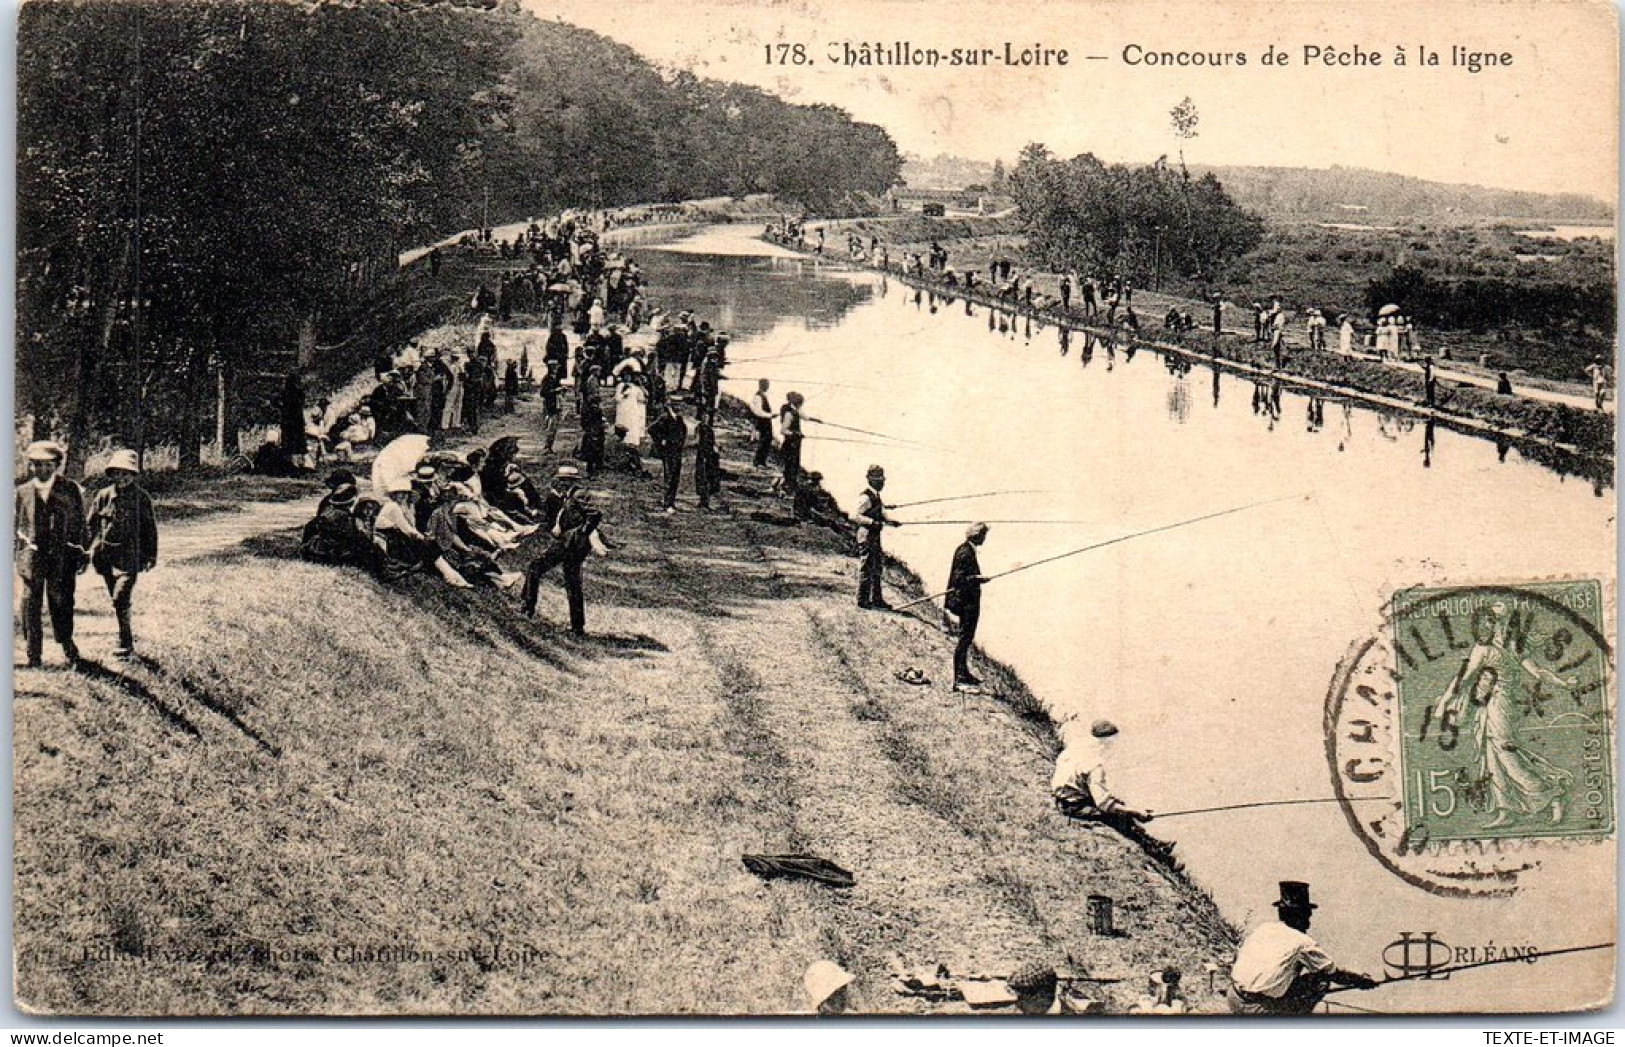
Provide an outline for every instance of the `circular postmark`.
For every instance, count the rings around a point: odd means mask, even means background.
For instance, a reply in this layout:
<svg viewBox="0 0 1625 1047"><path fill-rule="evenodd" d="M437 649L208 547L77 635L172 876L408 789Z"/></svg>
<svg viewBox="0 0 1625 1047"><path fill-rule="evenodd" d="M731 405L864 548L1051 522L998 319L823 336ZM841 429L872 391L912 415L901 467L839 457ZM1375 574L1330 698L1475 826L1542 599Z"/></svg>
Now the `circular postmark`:
<svg viewBox="0 0 1625 1047"><path fill-rule="evenodd" d="M1352 644L1333 676L1325 707L1325 744L1334 790L1351 828L1370 854L1403 881L1437 895L1494 897L1516 892L1520 875L1538 866L1541 847L1609 838L1614 830L1611 690L1612 652L1607 640L1602 585L1594 580L1413 588L1394 595L1378 630Z"/></svg>

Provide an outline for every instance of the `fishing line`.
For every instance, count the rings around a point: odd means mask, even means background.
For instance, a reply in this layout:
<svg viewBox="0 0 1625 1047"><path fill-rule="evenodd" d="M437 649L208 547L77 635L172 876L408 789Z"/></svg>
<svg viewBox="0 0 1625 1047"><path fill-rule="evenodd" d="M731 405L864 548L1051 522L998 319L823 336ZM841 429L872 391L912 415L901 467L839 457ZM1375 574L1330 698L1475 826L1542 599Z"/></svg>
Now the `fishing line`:
<svg viewBox="0 0 1625 1047"><path fill-rule="evenodd" d="M953 501L975 499L1005 495L1024 494L1047 494L1051 492L1040 490L1005 490L998 491L940 497L890 505L886 508L894 510Z"/></svg>
<svg viewBox="0 0 1625 1047"><path fill-rule="evenodd" d="M1303 495L1292 495L1236 507L1121 536L1051 556L987 576L988 582L1049 563L1137 538L1168 531L1228 515L1282 502L1300 499ZM945 596L950 590L940 592L913 600L894 608L898 611Z"/></svg>
<svg viewBox="0 0 1625 1047"><path fill-rule="evenodd" d="M1478 968L1517 962L1527 962L1531 960L1615 948L1615 942L1597 944L1531 953L1420 971L1386 979L1378 983L1376 988L1399 982L1432 978ZM1326 995L1355 990L1355 986L1340 986L1328 989Z"/></svg>

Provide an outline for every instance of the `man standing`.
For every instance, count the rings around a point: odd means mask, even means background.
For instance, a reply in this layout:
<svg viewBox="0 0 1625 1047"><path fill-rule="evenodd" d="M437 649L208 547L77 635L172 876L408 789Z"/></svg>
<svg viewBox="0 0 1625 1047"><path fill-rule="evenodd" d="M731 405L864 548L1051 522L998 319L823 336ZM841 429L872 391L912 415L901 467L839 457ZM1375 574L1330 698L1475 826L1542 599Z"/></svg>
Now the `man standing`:
<svg viewBox="0 0 1625 1047"><path fill-rule="evenodd" d="M563 367L557 360L546 360L545 374L539 385L538 392L541 403L541 424L544 441L544 451L549 454L553 453L561 418L560 398L562 391L561 371Z"/></svg>
<svg viewBox="0 0 1625 1047"><path fill-rule="evenodd" d="M594 536L602 522L602 514L590 504L590 495L580 486L580 471L573 466L560 466L554 484L544 498L541 518L544 526L550 529L554 539L528 568L521 598L522 611L528 616L535 616L541 579L556 565L561 568L566 588L572 632L579 636L585 633L584 593L582 565L593 550Z"/></svg>
<svg viewBox="0 0 1625 1047"><path fill-rule="evenodd" d="M65 455L60 445L42 440L27 447L29 479L16 490L16 565L23 587L22 614L28 668L39 668L43 660L43 606L49 604L53 636L71 666L80 659L73 638L75 596L78 573L85 567L85 509L80 486L60 474Z"/></svg>
<svg viewBox="0 0 1625 1047"><path fill-rule="evenodd" d="M710 511L712 497L721 493L721 477L720 458L716 448L714 421L714 410L701 405L697 410L695 427L696 445L695 480L699 508L703 511Z"/></svg>
<svg viewBox="0 0 1625 1047"><path fill-rule="evenodd" d="M954 691L979 695L981 680L971 673L968 666L968 658L974 643L979 620L981 587L988 580L980 571L976 549L984 542L989 530L985 523L976 522L967 529L966 539L954 553L945 601L946 610L958 619L959 635L954 654Z"/></svg>
<svg viewBox="0 0 1625 1047"><path fill-rule="evenodd" d="M799 483L801 471L802 421L802 407L805 400L799 392L792 391L786 396L786 401L780 409L781 451L783 474L782 486L785 494L793 497Z"/></svg>
<svg viewBox="0 0 1625 1047"><path fill-rule="evenodd" d="M885 473L879 465L869 467L866 476L868 485L860 498L852 519L857 526L861 560L858 606L864 609L891 610L882 593L882 579L884 560L882 537L883 529L888 526L898 526L898 522L887 517L881 493L885 485Z"/></svg>
<svg viewBox="0 0 1625 1047"><path fill-rule="evenodd" d="M681 477L683 451L688 434L688 427L678 413L675 405L669 399L663 407L660 415L648 430L653 444L653 452L662 462L664 473L663 511L667 514L675 513L676 496Z"/></svg>
<svg viewBox="0 0 1625 1047"><path fill-rule="evenodd" d="M773 410L768 395L770 384L766 377L758 380L758 389L749 401L749 408L757 434L757 442L753 461L753 465L758 468L766 466L773 441Z"/></svg>
<svg viewBox="0 0 1625 1047"><path fill-rule="evenodd" d="M305 400L304 368L296 364L287 374L283 383L280 407L280 430L279 442L283 451L293 463L294 468L304 468L307 464L302 460L309 450L304 430Z"/></svg>
<svg viewBox="0 0 1625 1047"><path fill-rule="evenodd" d="M1596 410L1603 411L1608 389L1609 379L1608 369L1599 357L1594 357L1584 370L1591 382L1594 401Z"/></svg>
<svg viewBox="0 0 1625 1047"><path fill-rule="evenodd" d="M1307 882L1279 881L1280 898L1275 903L1279 919L1255 927L1242 942L1231 970L1231 987L1227 995L1232 1013L1240 1014L1310 1014L1333 985L1362 989L1375 988L1379 983L1364 974L1339 969L1307 933L1314 908Z"/></svg>
<svg viewBox="0 0 1625 1047"><path fill-rule="evenodd" d="M91 564L103 579L112 600L119 634L115 657L129 659L134 656L131 620L133 592L139 573L151 570L156 564L158 549L158 532L151 498L137 483L139 464L135 452L127 449L113 452L105 471L111 483L97 492L91 502L88 513Z"/></svg>

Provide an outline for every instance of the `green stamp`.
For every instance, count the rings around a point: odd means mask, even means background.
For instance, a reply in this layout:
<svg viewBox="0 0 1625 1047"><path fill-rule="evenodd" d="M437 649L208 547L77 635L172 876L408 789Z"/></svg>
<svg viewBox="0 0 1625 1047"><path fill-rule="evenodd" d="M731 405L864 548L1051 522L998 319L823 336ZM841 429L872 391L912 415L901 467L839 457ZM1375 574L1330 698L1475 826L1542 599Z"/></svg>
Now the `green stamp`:
<svg viewBox="0 0 1625 1047"><path fill-rule="evenodd" d="M1390 618L1404 821L1411 848L1445 841L1607 837L1614 829L1610 656L1600 582L1587 580L1523 584L1410 589L1394 595Z"/></svg>

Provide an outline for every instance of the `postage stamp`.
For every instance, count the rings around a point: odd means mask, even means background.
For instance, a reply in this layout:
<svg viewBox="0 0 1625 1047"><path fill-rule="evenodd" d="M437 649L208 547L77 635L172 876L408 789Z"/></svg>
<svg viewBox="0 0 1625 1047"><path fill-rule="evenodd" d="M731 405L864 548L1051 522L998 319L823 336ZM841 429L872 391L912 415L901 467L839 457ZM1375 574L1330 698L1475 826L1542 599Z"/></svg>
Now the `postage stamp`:
<svg viewBox="0 0 1625 1047"><path fill-rule="evenodd" d="M1600 583L1590 580L1521 587L1518 591L1437 588L1408 590L1395 596L1391 616L1392 640L1400 668L1397 690L1404 806L1408 827L1432 840L1510 839L1565 836L1606 837L1614 826L1612 761L1606 691L1607 679Z"/></svg>
<svg viewBox="0 0 1625 1047"><path fill-rule="evenodd" d="M1410 884L1440 895L1503 895L1515 892L1519 875L1539 864L1538 845L1608 838L1615 828L1609 680L1612 662L1602 584L1589 579L1507 584L1411 588L1393 595L1380 628L1352 645L1334 675L1326 706L1326 748L1335 791L1351 827L1373 857Z"/></svg>

